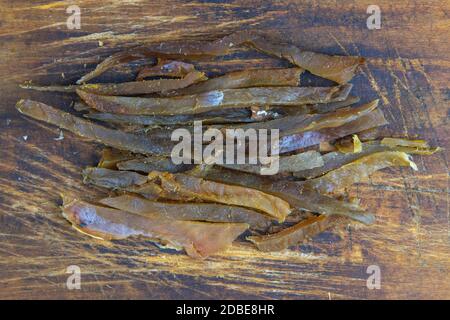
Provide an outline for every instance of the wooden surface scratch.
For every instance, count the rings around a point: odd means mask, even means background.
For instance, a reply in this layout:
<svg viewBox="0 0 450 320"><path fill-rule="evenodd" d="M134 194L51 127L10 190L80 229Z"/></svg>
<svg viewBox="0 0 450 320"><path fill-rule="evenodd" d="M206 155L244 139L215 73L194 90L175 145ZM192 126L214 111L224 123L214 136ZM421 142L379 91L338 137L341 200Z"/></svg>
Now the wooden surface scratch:
<svg viewBox="0 0 450 320"><path fill-rule="evenodd" d="M448 1L377 1L382 15L381 30L368 30L366 25L368 1L196 1L82 0L75 2L81 8L81 29L69 30L66 25L67 8L73 1L0 1L0 130L1 160L0 169L0 299L40 298L90 299L121 298L168 299L174 298L205 299L261 298L312 299L450 298L450 228L448 159L449 139L450 22ZM95 240L78 233L61 217L59 193L67 192L89 200L104 195L103 190L83 186L80 173L82 167L97 163L101 146L64 132L64 139L58 141L59 129L20 116L13 106L19 98L32 98L67 110L76 96L57 93L39 93L19 89L18 84L31 80L38 84L71 84L111 53L139 44L180 43L187 41L207 41L235 31L249 28L261 30L308 49L334 54L360 55L367 58L367 64L354 80L354 93L366 101L381 97L382 108L390 124L384 131L387 135L425 139L446 149L429 157L414 156L420 171L414 172L404 168L379 172L366 184L356 185L350 192L362 199L362 204L376 214L376 223L368 227L348 225L326 232L307 244L277 253L258 252L251 244L241 241L225 252L203 261L194 260L181 253L160 249L145 239L132 239L110 242ZM284 62L247 49L210 61L197 62L197 66L213 75L244 68L286 66ZM66 268L74 264L81 268L81 290L68 290ZM124 80L136 69L132 65L118 68L101 76L98 81ZM378 265L381 271L381 290L369 290L366 285L369 265ZM317 83L317 79L305 78L304 85Z"/></svg>

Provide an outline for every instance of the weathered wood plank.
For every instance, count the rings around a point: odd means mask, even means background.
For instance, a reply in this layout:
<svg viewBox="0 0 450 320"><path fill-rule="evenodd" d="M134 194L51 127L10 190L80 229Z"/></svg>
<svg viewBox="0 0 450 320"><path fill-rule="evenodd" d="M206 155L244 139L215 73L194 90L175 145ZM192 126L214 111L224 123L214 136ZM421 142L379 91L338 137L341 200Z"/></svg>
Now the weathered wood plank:
<svg viewBox="0 0 450 320"><path fill-rule="evenodd" d="M449 96L449 1L376 1L382 11L382 29L370 31L366 27L368 1L349 2L323 1L153 1L83 0L77 2L81 9L81 30L68 30L66 25L68 1L0 1L0 8L0 127L1 131L0 199L0 298L214 298L219 299L242 298L338 299L359 298L450 298L450 222L448 202ZM67 109L74 96L20 90L17 85L27 80L45 84L71 84L104 57L123 48L145 42L204 41L244 28L255 28L281 37L305 48L335 54L359 54L368 58L367 67L354 79L355 91L365 101L379 96L390 124L386 132L395 136L421 137L448 150L429 157L415 157L420 171L414 172L407 169L386 170L374 176L370 183L357 186L351 191L377 213L377 222L371 227L347 226L325 233L308 244L278 253L260 253L247 243L240 242L226 252L204 261L195 261L182 254L159 250L150 242L139 239L126 240L110 243L93 240L75 232L61 216L58 208L60 192L68 192L88 198L102 195L98 188L87 194L80 177L81 168L95 163L101 147L67 133L62 141L53 140L60 134L57 128L25 119L16 112L14 105L19 98L33 98ZM283 62L249 51L243 51L217 60L198 63L199 67L217 73L249 67L266 67L287 65ZM79 265L82 272L82 290L68 290L65 285L68 265ZM381 290L368 290L366 268L373 264L380 266L382 274ZM102 76L99 80L126 79L129 68L123 67Z"/></svg>

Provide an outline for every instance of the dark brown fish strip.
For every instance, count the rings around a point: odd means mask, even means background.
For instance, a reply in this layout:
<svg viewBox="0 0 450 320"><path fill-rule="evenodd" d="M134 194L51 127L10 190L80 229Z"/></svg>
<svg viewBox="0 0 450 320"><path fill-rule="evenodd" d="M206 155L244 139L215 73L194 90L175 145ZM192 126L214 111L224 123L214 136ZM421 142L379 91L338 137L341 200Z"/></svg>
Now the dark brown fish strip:
<svg viewBox="0 0 450 320"><path fill-rule="evenodd" d="M309 188L317 191L321 193L338 193L355 183L367 181L372 174L377 171L388 167L399 166L408 166L417 171L417 166L412 162L407 154L403 152L393 151L385 151L383 152L377 152L362 157L350 163L346 164L341 167L329 172L323 176L313 179L304 181L298 183L303 187Z"/></svg>
<svg viewBox="0 0 450 320"><path fill-rule="evenodd" d="M360 153L343 153L335 151L322 155L322 159L324 163L323 166L305 170L294 172L294 176L298 178L309 179L318 177L330 171L341 167L356 160L373 153L385 151L401 151L410 154L423 154L428 155L439 151L439 148L434 148L422 145L419 149L414 143L412 146L399 146L394 142L387 144L383 144L379 141L369 141L361 144L362 149ZM407 139L403 145L408 145Z"/></svg>
<svg viewBox="0 0 450 320"><path fill-rule="evenodd" d="M369 114L377 108L378 100L376 100L358 107L350 107L338 109L336 111L323 114L305 114L293 116L289 116L269 121L259 123L234 126L232 128L239 128L244 130L251 129L278 129L280 137L287 136L303 132L312 131L318 131L322 129L339 127L355 120Z"/></svg>
<svg viewBox="0 0 450 320"><path fill-rule="evenodd" d="M241 207L208 203L171 203L150 201L136 196L128 195L120 195L122 196L106 198L99 200L101 204L121 210L136 214L145 215L154 214L177 220L186 220L216 222L241 223L248 223L252 229L267 229L271 222L270 218L260 213Z"/></svg>
<svg viewBox="0 0 450 320"><path fill-rule="evenodd" d="M148 77L162 76L171 77L178 77L180 78L185 76L189 73L195 71L195 67L192 64L180 61L174 61L158 58L157 64L153 66L146 66L141 69L138 74L136 78L137 81L143 80Z"/></svg>
<svg viewBox="0 0 450 320"><path fill-rule="evenodd" d="M346 123L339 127L325 128L318 130L312 130L285 136L282 136L279 141L279 150L280 154L289 152L320 144L322 142L332 141L361 131L376 127L382 126L388 124L381 110L377 109L367 114L363 115L355 120Z"/></svg>
<svg viewBox="0 0 450 320"><path fill-rule="evenodd" d="M124 161L118 162L116 167L120 170L128 170L135 171L144 172L148 173L152 171L163 171L173 173L182 172L187 170L192 169L192 165L184 164L174 164L170 158L166 157L158 157L155 156L151 157L141 157Z"/></svg>
<svg viewBox="0 0 450 320"><path fill-rule="evenodd" d="M224 183L252 188L274 195L288 202L293 209L304 210L329 215L341 215L366 224L372 223L374 219L373 215L366 212L356 204L338 200L309 189L301 187L298 183L291 181L274 181L268 176L263 176L246 173L215 166L198 166L197 168L189 172L189 174L206 179Z"/></svg>
<svg viewBox="0 0 450 320"><path fill-rule="evenodd" d="M191 124L195 121L202 121L203 124L215 124L238 123L249 123L267 120L271 120L282 116L279 112L270 110L265 111L258 108L252 108L252 111L248 108L241 109L232 109L216 110L195 114L185 114L161 116L141 115L117 114L96 112L85 114L84 116L91 119L120 124L130 124L150 126L167 125L175 125Z"/></svg>
<svg viewBox="0 0 450 320"><path fill-rule="evenodd" d="M178 195L189 197L196 199L246 207L258 210L282 222L291 211L289 204L285 201L277 197L252 188L243 187L210 181L181 173L177 174L173 174L161 172L153 172L149 174L149 180L158 184L164 191L175 193Z"/></svg>
<svg viewBox="0 0 450 320"><path fill-rule="evenodd" d="M115 148L122 150L126 150L137 153L161 155L169 155L173 147L165 141L161 141L148 136L143 136L127 133L117 130L107 128L96 124L89 121L72 115L42 103L30 100L21 100L16 103L16 108L22 113L38 120L41 120L72 132L80 136L85 137Z"/></svg>
<svg viewBox="0 0 450 320"><path fill-rule="evenodd" d="M81 90L77 90L78 95L90 106L98 111L123 114L148 115L160 115L191 114L226 108L242 108L256 106L266 106L270 105L285 106L289 106L305 104L324 103L332 101L341 101L346 99L351 88L351 84L342 86L328 87L269 87L219 90L193 95L172 97L168 98L147 98L115 96L104 96L91 93Z"/></svg>
<svg viewBox="0 0 450 320"><path fill-rule="evenodd" d="M364 63L364 59L360 57L342 56L334 56L303 50L295 46L287 44L275 44L274 41L257 32L247 30L234 33L217 40L209 42L203 42L176 44L170 44L163 46L141 46L132 48L125 51L114 54L103 61L92 71L81 78L77 83L84 83L98 76L118 64L151 57L180 58L178 57L195 58L209 56L214 56L226 54L236 47L243 44L253 47L264 53L284 59L314 74L337 82L342 84L348 82L353 76L358 66Z"/></svg>
<svg viewBox="0 0 450 320"><path fill-rule="evenodd" d="M292 226L282 230L279 232L271 234L247 237L248 240L254 243L259 250L268 252L269 251L280 251L292 246L300 244L305 241L334 226L337 220L335 217L320 215L321 216L311 217L306 219Z"/></svg>
<svg viewBox="0 0 450 320"><path fill-rule="evenodd" d="M135 95L149 94L153 93L171 91L189 86L197 82L207 80L206 76L201 72L193 71L195 72L188 73L184 78L178 79L168 79L148 80L118 83L98 84L86 84L79 87L80 90L82 90L102 95L111 95L115 96L122 95L130 96Z"/></svg>
<svg viewBox="0 0 450 320"><path fill-rule="evenodd" d="M303 71L301 68L289 68L285 69L262 69L246 70L231 72L219 77L211 78L201 83L195 84L188 87L170 92L163 93L164 96L191 95L216 90L256 87L292 86L299 86L300 82L300 76Z"/></svg>
<svg viewBox="0 0 450 320"><path fill-rule="evenodd" d="M94 167L89 167L82 170L83 180L84 183L88 183L107 188L111 188L116 189L123 188L135 185L142 185L147 182L147 176L139 174L134 172L110 170L110 169Z"/></svg>

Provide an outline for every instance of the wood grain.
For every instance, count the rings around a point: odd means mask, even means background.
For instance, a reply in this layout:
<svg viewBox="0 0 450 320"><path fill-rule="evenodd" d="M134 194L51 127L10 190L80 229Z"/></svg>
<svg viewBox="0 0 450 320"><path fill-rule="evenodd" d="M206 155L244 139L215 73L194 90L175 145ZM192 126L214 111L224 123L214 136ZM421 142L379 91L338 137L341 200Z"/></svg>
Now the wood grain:
<svg viewBox="0 0 450 320"><path fill-rule="evenodd" d="M81 11L81 30L68 30L66 25L68 1L13 1L0 0L0 126L1 130L0 197L0 298L71 299L135 298L154 299L229 299L238 298L315 299L450 298L450 227L448 170L450 69L449 18L450 3L446 1L375 1L382 11L382 29L370 31L366 27L366 9L373 1L203 1L78 0ZM61 216L59 193L69 192L89 200L100 196L103 191L93 188L88 190L81 183L80 171L85 166L95 164L102 147L64 132L64 140L58 141L59 129L20 116L13 106L19 98L31 98L67 109L74 96L54 93L37 93L19 89L18 84L28 80L41 84L70 84L91 69L104 57L123 48L142 43L155 44L178 41L205 41L244 28L258 29L280 37L304 48L328 53L360 55L367 57L367 65L354 80L354 93L366 101L380 96L383 110L390 123L386 133L395 136L420 137L447 149L430 157L415 156L420 171L405 169L386 170L375 175L370 183L356 186L352 190L377 216L377 222L368 228L350 225L325 233L307 244L278 253L259 253L249 243L239 242L226 252L203 261L195 261L184 255L156 248L152 243L141 239L106 242L94 240L74 231ZM211 61L201 62L197 65L213 74L245 68L282 66L287 63L246 50ZM65 269L70 265L78 265L82 272L81 290L67 290ZM381 269L381 290L369 290L366 286L368 265L378 265ZM133 67L125 66L103 75L99 81L126 79ZM313 79L306 79L304 84L315 83Z"/></svg>

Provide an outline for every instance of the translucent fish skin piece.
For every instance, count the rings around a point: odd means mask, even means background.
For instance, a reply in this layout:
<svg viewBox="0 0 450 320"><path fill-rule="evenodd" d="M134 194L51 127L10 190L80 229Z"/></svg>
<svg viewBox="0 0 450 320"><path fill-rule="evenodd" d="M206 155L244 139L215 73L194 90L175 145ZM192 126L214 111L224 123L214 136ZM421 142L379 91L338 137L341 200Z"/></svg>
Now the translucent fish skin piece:
<svg viewBox="0 0 450 320"><path fill-rule="evenodd" d="M122 239L134 236L142 236L179 250L184 249L189 256L196 258L203 258L226 249L241 233L248 229L248 225L244 223L212 223L188 221L178 221L161 217L147 216L147 217L119 210L98 206L79 200L64 196L62 211L65 218L79 231L96 238L107 240Z"/></svg>
<svg viewBox="0 0 450 320"><path fill-rule="evenodd" d="M417 166L412 162L407 154L403 152L393 151L384 151L375 153L365 156L334 170L329 172L323 176L313 179L304 181L300 183L303 187L311 188L321 193L337 193L355 183L367 181L370 175L379 170L393 166L408 166L417 171Z"/></svg>
<svg viewBox="0 0 450 320"><path fill-rule="evenodd" d="M104 127L62 111L42 103L30 100L21 100L16 104L16 108L22 113L38 120L41 120L72 132L80 136L85 137L100 142L104 144L121 150L125 150L137 153L161 155L169 155L173 147L165 141L161 141L150 137L146 137L128 133Z"/></svg>
<svg viewBox="0 0 450 320"><path fill-rule="evenodd" d="M245 223L249 224L250 228L264 230L268 228L272 220L264 215L246 208L212 203L172 203L151 201L132 195L122 195L120 196L101 199L98 203L117 209L141 215L150 215L154 214L177 220L186 220L214 222Z"/></svg>
<svg viewBox="0 0 450 320"><path fill-rule="evenodd" d="M287 68L285 69L260 69L237 71L226 74L218 77L212 78L200 83L194 84L186 88L175 90L171 92L163 93L164 96L188 95L217 90L243 88L253 87L294 86L298 86L300 83L300 76L303 71L301 68Z"/></svg>
<svg viewBox="0 0 450 320"><path fill-rule="evenodd" d="M286 217L291 211L289 204L280 198L255 189L220 183L199 178L184 174L174 174L158 172L153 172L149 174L149 180L153 182L157 181L163 190L192 198L252 208L263 212L282 223Z"/></svg>
<svg viewBox="0 0 450 320"><path fill-rule="evenodd" d="M77 92L86 104L99 111L103 112L123 114L146 115L161 115L192 114L227 108L243 108L255 106L266 106L270 105L285 106L292 106L304 104L324 103L332 101L340 101L345 100L351 87L349 84L344 86L326 87L269 87L217 90L194 95L181 96L165 98L149 98L114 96L104 96L95 94L78 89Z"/></svg>
<svg viewBox="0 0 450 320"><path fill-rule="evenodd" d="M207 79L204 73L195 71L188 74L183 78L179 79L168 79L148 80L128 82L103 84L86 84L79 87L78 89L102 95L135 95L148 94L160 92L170 91L186 87L196 82L203 81Z"/></svg>
<svg viewBox="0 0 450 320"><path fill-rule="evenodd" d="M258 236L251 236L246 238L255 244L259 250L268 252L271 251L280 251L286 249L291 246L297 245L335 225L336 218L323 215L308 218L292 226L282 230L276 233Z"/></svg>

